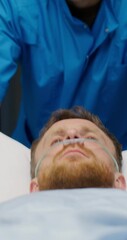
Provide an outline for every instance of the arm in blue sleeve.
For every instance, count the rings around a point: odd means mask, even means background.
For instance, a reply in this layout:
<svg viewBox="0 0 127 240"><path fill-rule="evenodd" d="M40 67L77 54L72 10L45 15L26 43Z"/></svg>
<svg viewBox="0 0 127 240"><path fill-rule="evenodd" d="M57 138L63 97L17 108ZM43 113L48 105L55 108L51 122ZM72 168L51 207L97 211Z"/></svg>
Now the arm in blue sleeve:
<svg viewBox="0 0 127 240"><path fill-rule="evenodd" d="M18 19L16 23L16 6L13 6L13 1L9 0L0 0L0 102L5 95L9 82L16 71L17 67L17 64L20 58L21 49L18 34L18 28L17 30L18 23Z"/></svg>

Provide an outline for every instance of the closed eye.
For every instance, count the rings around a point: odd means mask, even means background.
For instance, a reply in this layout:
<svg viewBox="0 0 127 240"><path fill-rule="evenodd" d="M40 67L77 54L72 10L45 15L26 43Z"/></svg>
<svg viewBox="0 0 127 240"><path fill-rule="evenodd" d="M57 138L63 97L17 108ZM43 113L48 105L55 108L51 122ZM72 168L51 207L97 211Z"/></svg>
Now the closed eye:
<svg viewBox="0 0 127 240"><path fill-rule="evenodd" d="M86 139L97 140L98 140L97 136L93 136L91 135L89 136L85 136Z"/></svg>
<svg viewBox="0 0 127 240"><path fill-rule="evenodd" d="M64 140L60 138L56 138L58 139L54 139L51 143L51 147L52 146L55 144L59 143L63 141Z"/></svg>

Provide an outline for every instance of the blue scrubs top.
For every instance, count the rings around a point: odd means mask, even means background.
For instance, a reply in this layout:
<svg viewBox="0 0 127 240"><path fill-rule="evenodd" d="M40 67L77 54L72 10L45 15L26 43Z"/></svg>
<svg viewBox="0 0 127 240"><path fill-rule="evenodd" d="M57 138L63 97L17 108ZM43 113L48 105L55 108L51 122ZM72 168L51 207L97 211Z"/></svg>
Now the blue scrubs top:
<svg viewBox="0 0 127 240"><path fill-rule="evenodd" d="M126 12L127 6L127 0L103 0L98 14L92 29L78 19L72 16L67 5L65 0L0 0L0 94L1 100L6 91L9 81L15 72L17 67L17 63L20 62L22 70L22 109L23 111L19 118L19 123L15 133L15 138L25 144L29 145L28 139L24 130L24 119L32 136L36 138L40 130L53 111L59 108L69 108L75 105L81 105L99 116L108 129L115 134L123 145L123 149L127 148L127 16Z"/></svg>

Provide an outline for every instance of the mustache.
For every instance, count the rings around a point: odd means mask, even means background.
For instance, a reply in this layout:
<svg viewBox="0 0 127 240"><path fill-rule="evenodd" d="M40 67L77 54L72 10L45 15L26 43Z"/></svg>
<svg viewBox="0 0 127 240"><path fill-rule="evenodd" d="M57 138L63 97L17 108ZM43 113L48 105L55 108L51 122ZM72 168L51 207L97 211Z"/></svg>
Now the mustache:
<svg viewBox="0 0 127 240"><path fill-rule="evenodd" d="M57 155L61 154L64 150L65 151L68 146L76 144L77 146L78 144L78 149L80 149L85 154L86 150L88 155L90 152L93 156L94 155L92 151L85 146L85 142L95 143L103 149L110 157L114 163L115 166L117 171L119 172L119 167L117 163L117 161L110 151L97 140L96 139L80 138L75 138L71 139L67 139L57 142L50 146L46 152L46 154L45 152L37 163L36 167L35 168L35 176L36 178L41 164L44 158L56 147L60 145L62 146L62 148L60 152L59 150ZM85 153L84 151L85 148Z"/></svg>
<svg viewBox="0 0 127 240"><path fill-rule="evenodd" d="M80 142L77 141L77 143L76 141L74 145L73 143L73 147L71 143L70 145L69 143L65 145L63 145L62 149L58 151L54 157L54 161L57 159L62 157L67 154L67 153L73 151L71 152L75 151L74 152L76 151L82 153L84 156L89 157L90 155L94 155L92 151L85 146L85 145L80 143Z"/></svg>
<svg viewBox="0 0 127 240"><path fill-rule="evenodd" d="M74 145L75 143L77 145L79 150L83 152L84 152L84 148L86 153L87 150L87 153L92 152L89 150L84 145L85 140L86 142L90 141L91 142L96 142L96 140L92 139L79 138L75 138L73 139L66 139L55 143L49 147L47 151L43 154L41 158L39 159L35 168L35 176L36 178L41 164L43 160L55 147L62 146L62 149L58 151L58 154L57 152L56 156L63 153L69 146L70 148L70 145Z"/></svg>

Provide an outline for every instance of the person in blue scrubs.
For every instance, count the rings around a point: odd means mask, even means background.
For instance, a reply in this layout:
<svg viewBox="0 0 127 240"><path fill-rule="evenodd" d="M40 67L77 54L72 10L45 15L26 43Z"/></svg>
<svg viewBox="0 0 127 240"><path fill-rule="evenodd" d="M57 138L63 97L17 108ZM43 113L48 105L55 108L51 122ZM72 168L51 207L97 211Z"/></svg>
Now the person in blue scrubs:
<svg viewBox="0 0 127 240"><path fill-rule="evenodd" d="M109 130L118 138L125 150L127 147L127 13L126 15L127 4L127 0L44 0L0 0L0 99L2 100L8 86L10 80L16 71L18 63L20 64L22 72L21 76L22 92L22 97L21 110L17 127L14 133L13 137L28 146L30 146L32 141L37 138L40 130L48 119L52 111L61 108L69 108L75 105L79 105L83 106L88 110L99 116L102 121Z"/></svg>

